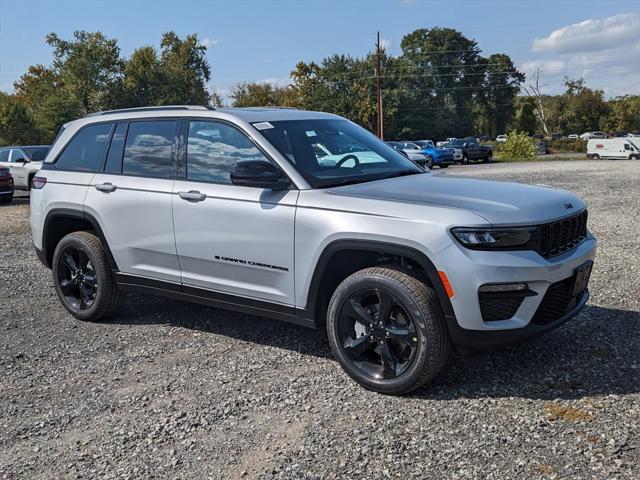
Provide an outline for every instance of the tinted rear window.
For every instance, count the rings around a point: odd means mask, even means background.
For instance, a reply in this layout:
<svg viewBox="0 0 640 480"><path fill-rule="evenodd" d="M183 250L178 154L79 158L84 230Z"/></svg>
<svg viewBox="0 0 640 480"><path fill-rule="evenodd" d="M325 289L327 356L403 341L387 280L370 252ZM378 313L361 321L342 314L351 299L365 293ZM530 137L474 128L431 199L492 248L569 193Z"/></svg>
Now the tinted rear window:
<svg viewBox="0 0 640 480"><path fill-rule="evenodd" d="M2 149L4 150L0 150L0 162L8 162L9 160L9 149Z"/></svg>
<svg viewBox="0 0 640 480"><path fill-rule="evenodd" d="M79 131L59 156L55 163L56 169L78 171L97 172L100 168L113 123L106 123L87 126Z"/></svg>
<svg viewBox="0 0 640 480"><path fill-rule="evenodd" d="M124 152L123 174L152 177L172 178L174 173L171 160L174 135L176 129L177 121L166 121L130 122Z"/></svg>

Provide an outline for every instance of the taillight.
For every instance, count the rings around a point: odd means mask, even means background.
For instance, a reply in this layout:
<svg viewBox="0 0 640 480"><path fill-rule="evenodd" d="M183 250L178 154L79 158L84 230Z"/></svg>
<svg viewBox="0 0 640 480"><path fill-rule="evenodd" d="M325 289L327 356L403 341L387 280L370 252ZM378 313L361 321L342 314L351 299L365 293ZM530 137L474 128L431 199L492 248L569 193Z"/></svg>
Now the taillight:
<svg viewBox="0 0 640 480"><path fill-rule="evenodd" d="M46 177L41 177L37 176L32 179L32 184L31 182L32 189L41 189L46 185L47 181Z"/></svg>

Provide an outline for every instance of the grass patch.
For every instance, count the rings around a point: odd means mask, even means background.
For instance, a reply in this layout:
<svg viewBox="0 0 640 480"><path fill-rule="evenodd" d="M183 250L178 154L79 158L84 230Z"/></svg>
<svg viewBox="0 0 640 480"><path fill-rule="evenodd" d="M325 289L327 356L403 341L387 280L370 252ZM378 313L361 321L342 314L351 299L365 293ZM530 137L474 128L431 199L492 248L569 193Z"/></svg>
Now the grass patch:
<svg viewBox="0 0 640 480"><path fill-rule="evenodd" d="M545 410L548 414L549 420L553 421L562 420L570 422L590 422L594 420L593 415L571 406L566 406L555 404L549 404L545 406Z"/></svg>

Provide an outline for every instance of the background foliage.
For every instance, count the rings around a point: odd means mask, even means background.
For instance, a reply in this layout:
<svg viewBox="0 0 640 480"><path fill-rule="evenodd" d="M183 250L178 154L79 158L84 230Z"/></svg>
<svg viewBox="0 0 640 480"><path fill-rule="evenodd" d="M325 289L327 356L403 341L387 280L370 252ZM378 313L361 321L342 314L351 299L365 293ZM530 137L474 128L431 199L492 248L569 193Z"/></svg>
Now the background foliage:
<svg viewBox="0 0 640 480"><path fill-rule="evenodd" d="M64 39L52 32L45 40L52 49L51 65L32 65L14 84L14 94L0 93L0 144L51 143L62 124L90 112L116 108L175 104L222 105L222 99L207 87L213 73L206 57L206 48L194 33L181 38L173 31L163 34L158 46L146 45L139 47L127 58L122 57L117 40L97 32L76 31L71 39ZM402 38L400 55L392 56L383 51L381 62L385 138L440 140L449 137L496 135L512 131L530 134L542 132L537 113L537 100L525 94L525 76L519 72L507 54L499 53L484 57L476 41L451 28L417 29ZM243 82L236 85L231 94L233 106L286 106L331 112L344 116L375 132L376 121L375 55L371 53L361 58L336 53L316 63L300 61L291 72L289 85ZM566 134L597 130L611 131L640 129L640 96L627 95L606 101L603 91L590 89L582 79L566 79L564 94L541 97L548 128ZM571 148L568 142L559 146Z"/></svg>

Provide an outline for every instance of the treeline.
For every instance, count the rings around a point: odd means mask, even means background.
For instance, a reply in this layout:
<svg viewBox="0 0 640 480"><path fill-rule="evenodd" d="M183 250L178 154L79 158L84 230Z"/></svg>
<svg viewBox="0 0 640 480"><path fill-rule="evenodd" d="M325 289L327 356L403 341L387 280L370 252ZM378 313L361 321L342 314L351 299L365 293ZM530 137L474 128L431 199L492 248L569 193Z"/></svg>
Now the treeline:
<svg viewBox="0 0 640 480"><path fill-rule="evenodd" d="M484 57L477 43L452 28L418 29L402 38L400 55L392 56L383 51L381 57L381 80L385 138L440 138L485 135L495 136L513 130L535 133L634 130L640 129L640 96L624 96L606 101L603 91L588 88L583 80L565 79L565 93L554 96L544 95L528 83L507 54L499 53ZM50 33L46 40L53 50L51 65L34 65L14 83L14 94L0 93L0 144L50 143L63 123L93 111L140 106L178 104L221 105L221 98L207 87L211 77L211 68L206 59L206 48L194 34L181 38L171 31L161 36L159 47L141 46L126 59L122 56L116 39L108 38L99 32L77 31L69 41ZM299 62L291 73L291 85L282 86L265 83L239 83L231 94L234 106L287 106L331 112L344 116L375 132L376 121L376 55L371 53L361 58L337 54L318 62Z"/></svg>
<svg viewBox="0 0 640 480"><path fill-rule="evenodd" d="M640 95L627 95L606 101L603 90L589 89L582 79L564 79L564 94L552 96L542 94L532 85L525 83L525 75L517 70L508 54L499 54L483 57L477 43L454 29L433 28L417 30L403 37L400 56L382 55L381 79L385 138L404 139L460 137L487 135L494 136L514 130L531 134L559 132L566 134L598 130L611 131L631 131L640 129ZM375 54L370 54L361 59L346 55L334 55L316 63L300 62L291 73L291 85L281 86L265 83L240 83L231 94L236 106L279 105L332 112L347 117L373 131L376 127L376 103Z"/></svg>
<svg viewBox="0 0 640 480"><path fill-rule="evenodd" d="M62 124L91 112L110 109L163 104L204 104L219 103L219 98L206 88L211 76L211 70L206 58L206 47L201 44L195 34L182 39L173 32L166 33L161 37L159 50L152 46L143 46L135 50L129 58L122 58L116 39L109 39L99 32L76 31L71 40L64 40L54 33L49 34L46 40L53 50L52 65L34 65L14 83L14 93L10 95L0 92L0 144L51 143Z"/></svg>

